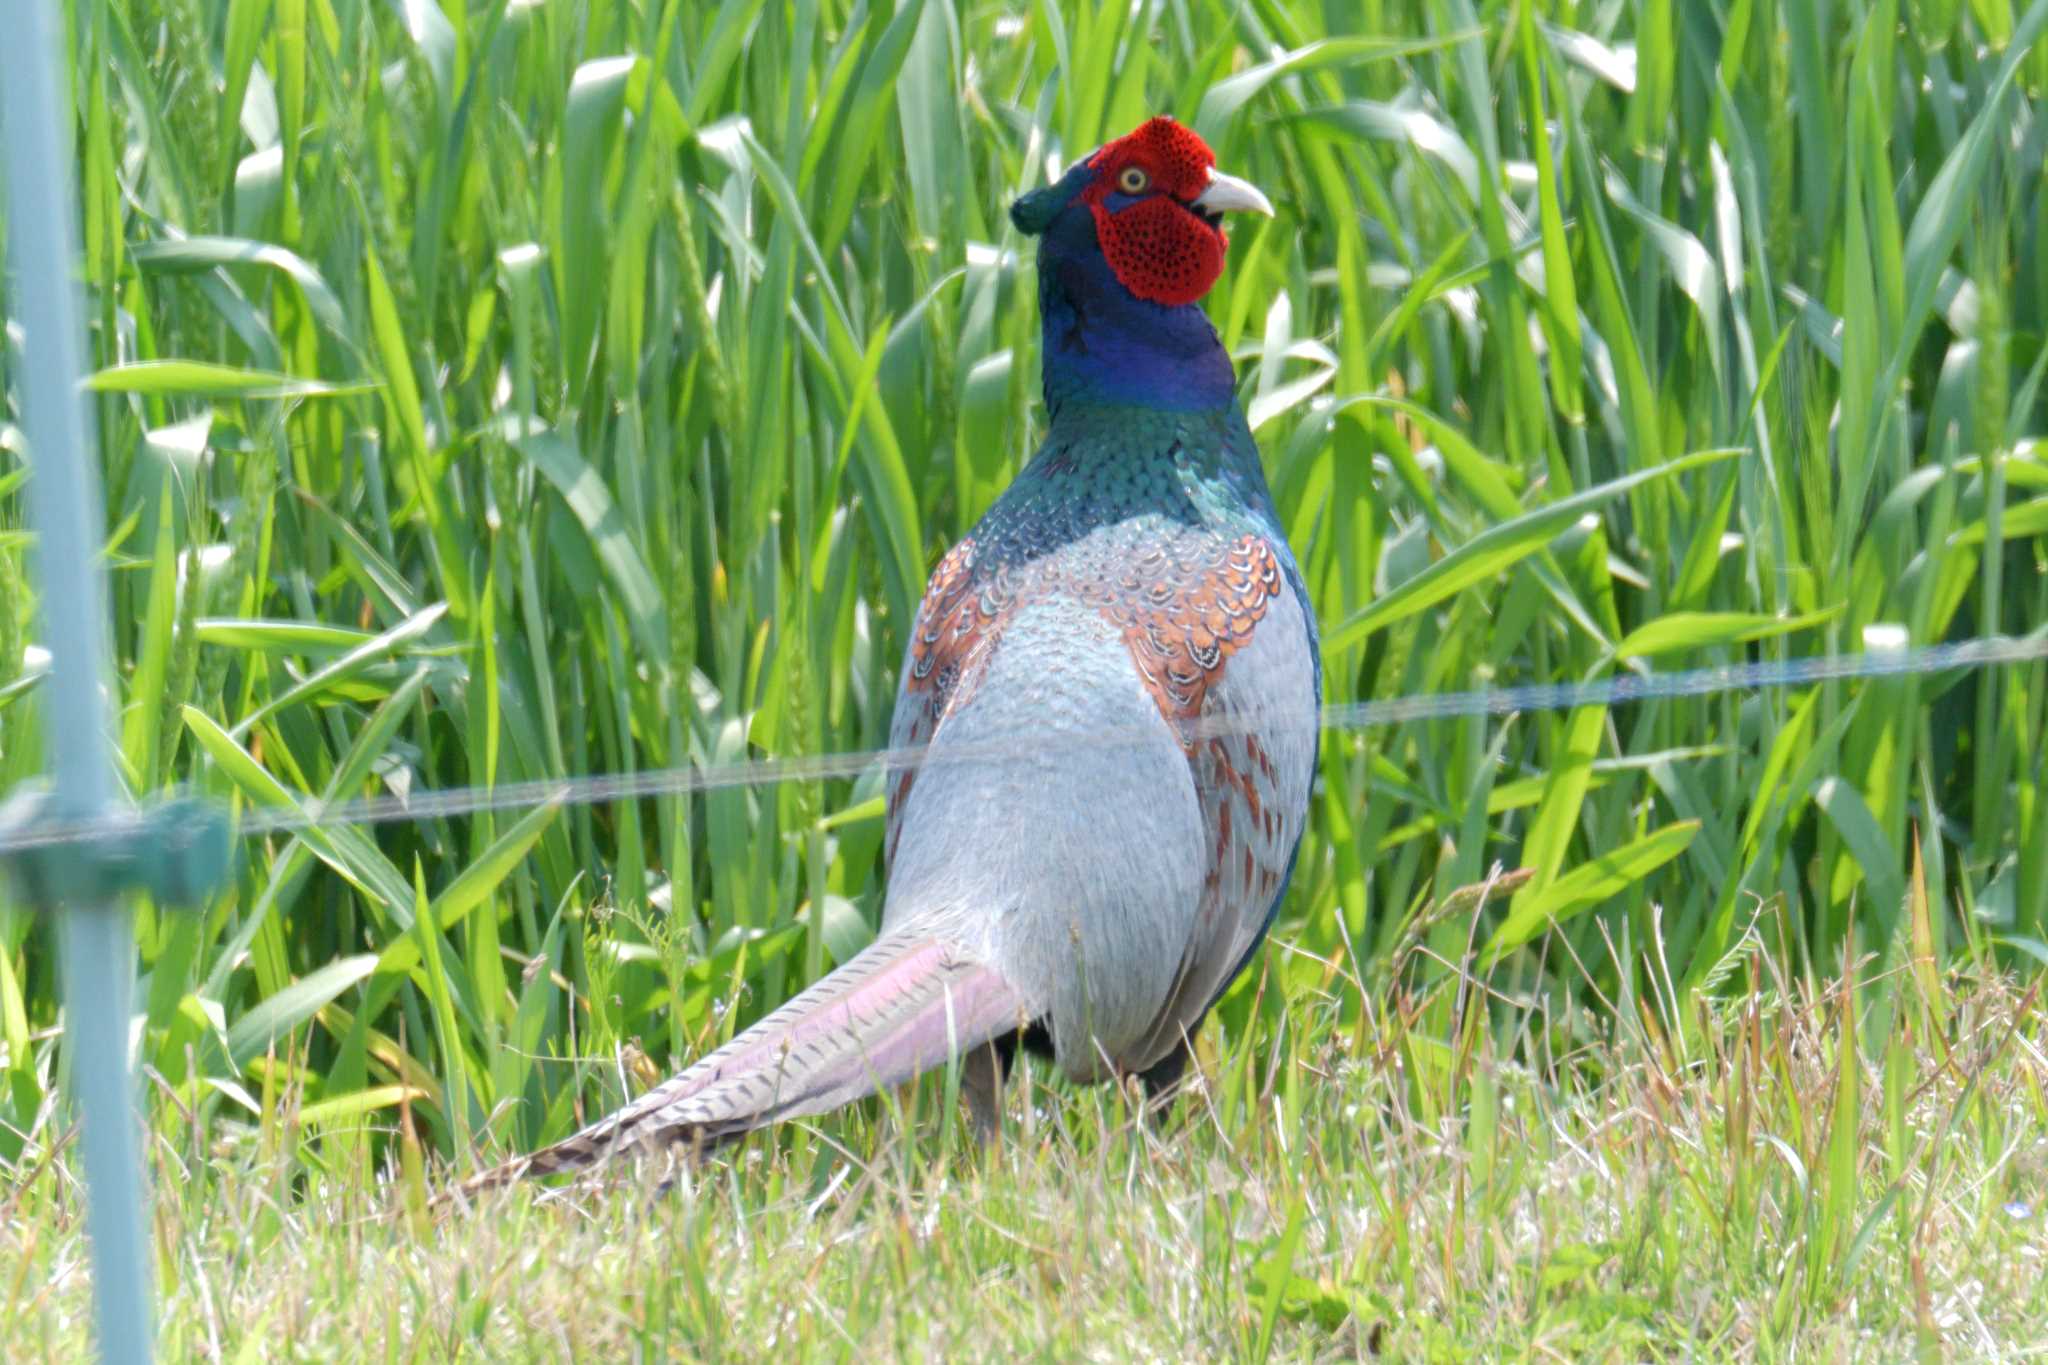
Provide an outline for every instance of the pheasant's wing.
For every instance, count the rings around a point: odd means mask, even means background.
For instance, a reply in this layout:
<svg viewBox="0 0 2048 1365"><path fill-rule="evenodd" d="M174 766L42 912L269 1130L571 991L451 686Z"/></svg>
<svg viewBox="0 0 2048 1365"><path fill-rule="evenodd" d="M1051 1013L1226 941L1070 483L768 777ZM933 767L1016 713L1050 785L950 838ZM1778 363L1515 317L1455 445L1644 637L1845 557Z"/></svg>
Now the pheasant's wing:
<svg viewBox="0 0 2048 1365"><path fill-rule="evenodd" d="M970 536L957 543L933 571L906 649L891 730L890 748L900 751L921 750L930 743L949 711L972 693L997 634L976 586L976 543ZM885 868L893 868L908 797L916 778L916 769L905 767L890 774L886 784L887 825L884 848Z"/></svg>
<svg viewBox="0 0 2048 1365"><path fill-rule="evenodd" d="M1222 582L1256 583L1260 595L1221 593L1240 615L1257 610L1243 641L1211 662L1189 754L1206 825L1208 856L1201 900L1187 949L1161 1017L1141 1056L1127 1059L1136 1068L1152 1065L1195 1027L1264 936L1283 894L1303 829L1314 767L1320 684L1313 625L1288 564L1267 540L1236 550L1235 569Z"/></svg>

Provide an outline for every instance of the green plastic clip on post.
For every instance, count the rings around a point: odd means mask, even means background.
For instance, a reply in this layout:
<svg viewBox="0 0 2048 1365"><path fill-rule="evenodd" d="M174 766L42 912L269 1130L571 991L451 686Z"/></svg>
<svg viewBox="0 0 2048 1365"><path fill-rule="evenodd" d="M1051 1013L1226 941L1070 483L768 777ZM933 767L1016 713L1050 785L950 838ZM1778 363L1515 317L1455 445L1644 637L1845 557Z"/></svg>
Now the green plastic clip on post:
<svg viewBox="0 0 2048 1365"><path fill-rule="evenodd" d="M19 787L0 807L0 864L20 899L35 906L107 901L140 890L161 908L200 909L226 884L231 867L232 832L227 812L216 803L191 796L173 797L135 812L88 823L68 824L50 815L50 792L44 783Z"/></svg>

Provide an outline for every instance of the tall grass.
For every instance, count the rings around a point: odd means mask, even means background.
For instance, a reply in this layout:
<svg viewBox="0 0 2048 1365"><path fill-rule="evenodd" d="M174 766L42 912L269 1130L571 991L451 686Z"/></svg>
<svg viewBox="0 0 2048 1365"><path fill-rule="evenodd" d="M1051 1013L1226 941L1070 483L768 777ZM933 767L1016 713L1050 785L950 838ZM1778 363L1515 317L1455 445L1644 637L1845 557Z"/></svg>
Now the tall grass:
<svg viewBox="0 0 2048 1365"><path fill-rule="evenodd" d="M97 410L105 454L124 774L138 797L184 782L244 808L878 746L924 572L1028 457L1037 423L1033 260L1001 211L1011 195L1158 109L1188 121L1280 207L1277 220L1242 228L1212 300L1324 631L1330 700L1860 650L1874 626L1919 642L2042 631L2048 611L2048 454L2040 443L2048 266L2048 0L1712 0L977 4L824 0L383 6L348 0L117 0L78 6L71 42ZM1606 1003L1660 995L1683 1036L1695 994L1740 991L1767 958L1793 977L1831 977L1861 953L1933 974L1962 945L2020 967L2048 957L2047 668L2033 667L1327 734L1312 823L1271 955L1218 1010L1218 1045L1247 1067L1336 962L1366 985L1336 1006L1361 1029L1377 993L1422 1013L1402 1048L1415 1103L1431 1113L1456 1091L1464 961L1476 947L1500 988L1599 1033ZM312 1176L365 1170L400 1132L443 1154L536 1143L731 1030L864 942L879 912L880 780L865 778L300 834L250 844L233 885L202 915L140 912L144 1061L164 1139L251 1123L291 1094ZM0 908L0 1161L47 1145L59 1007L47 926ZM27 537L0 534L0 780L40 766ZM1429 908L1498 861L1533 875L1474 924ZM10 527L25 469L10 388L0 420Z"/></svg>

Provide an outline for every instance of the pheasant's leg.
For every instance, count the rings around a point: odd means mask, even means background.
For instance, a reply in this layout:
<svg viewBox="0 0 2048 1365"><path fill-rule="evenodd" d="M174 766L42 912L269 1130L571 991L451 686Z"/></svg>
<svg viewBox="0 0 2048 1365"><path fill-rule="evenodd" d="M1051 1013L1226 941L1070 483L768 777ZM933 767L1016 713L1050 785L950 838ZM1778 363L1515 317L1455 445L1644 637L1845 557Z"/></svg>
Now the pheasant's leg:
<svg viewBox="0 0 2048 1365"><path fill-rule="evenodd" d="M1146 1092L1148 1112L1159 1122L1171 1107L1184 1077L1191 1052L1191 1037L1184 1033L1167 1054L1149 1068L1138 1074Z"/></svg>
<svg viewBox="0 0 2048 1365"><path fill-rule="evenodd" d="M978 1144L989 1147L999 1136L1000 1107L1005 1069L1004 1060L993 1043L972 1049L963 1059L960 1086L961 1093L967 1104L974 1135Z"/></svg>

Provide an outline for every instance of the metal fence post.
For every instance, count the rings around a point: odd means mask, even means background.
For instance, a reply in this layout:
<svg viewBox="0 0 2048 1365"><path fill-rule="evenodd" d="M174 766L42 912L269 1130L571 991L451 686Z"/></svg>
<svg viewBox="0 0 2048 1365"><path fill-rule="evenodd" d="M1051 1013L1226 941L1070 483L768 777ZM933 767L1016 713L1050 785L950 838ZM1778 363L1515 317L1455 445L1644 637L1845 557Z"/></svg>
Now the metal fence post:
<svg viewBox="0 0 2048 1365"><path fill-rule="evenodd" d="M52 669L39 691L45 717L52 784L49 814L58 821L96 821L116 813L105 651L106 605L99 557L105 526L89 412L79 390L83 354L79 322L71 102L58 80L69 80L59 9L52 0L8 0L0 9L19 44L0 87L0 131L5 135L8 229L24 343L20 379L25 422L34 463L28 491L39 551L43 634ZM128 1061L134 958L131 924L123 896L79 896L57 907L61 949L70 1076L80 1110L100 1349L106 1361L148 1361L152 1335L135 1099Z"/></svg>

